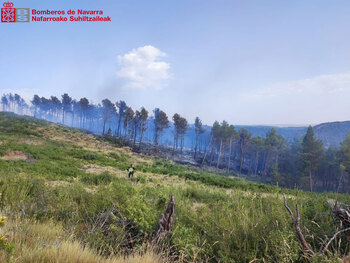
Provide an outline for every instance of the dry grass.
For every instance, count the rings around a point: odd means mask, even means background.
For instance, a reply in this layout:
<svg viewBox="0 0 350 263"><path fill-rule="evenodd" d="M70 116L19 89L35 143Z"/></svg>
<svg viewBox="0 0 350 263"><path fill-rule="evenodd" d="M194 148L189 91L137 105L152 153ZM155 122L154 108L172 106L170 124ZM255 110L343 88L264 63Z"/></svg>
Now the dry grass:
<svg viewBox="0 0 350 263"><path fill-rule="evenodd" d="M84 133L76 131L69 130L53 125L46 127L38 127L37 129L46 139L50 140L63 142L67 143L71 143L77 146L79 146L86 150L98 152L106 154L111 153L125 154L129 156L131 162L135 165L139 163L144 163L153 164L153 158L134 153L132 151L129 147L117 147L111 143L97 140L93 135Z"/></svg>
<svg viewBox="0 0 350 263"><path fill-rule="evenodd" d="M146 253L142 255L138 254L124 258L125 257L115 257L105 258L93 252L87 248L83 248L78 242L74 241L66 241L56 246L52 246L41 249L32 250L27 252L20 260L14 262L31 263L97 263L137 263L152 263L163 262L160 257L151 252Z"/></svg>
<svg viewBox="0 0 350 263"><path fill-rule="evenodd" d="M139 171L136 170L134 177L135 178L137 178L137 176L144 176L146 179L146 184L150 186L152 185L156 185L160 183L164 186L180 185L184 186L185 184L185 180L176 176L172 176L161 174L147 172L143 172ZM87 164L89 165L85 165L80 169L84 171L84 172L99 175L105 172L106 172L119 178L127 178L127 172L110 166L102 166L94 164Z"/></svg>
<svg viewBox="0 0 350 263"><path fill-rule="evenodd" d="M18 142L22 144L34 145L38 145L41 146L45 144L42 141L34 140L25 139L21 138Z"/></svg>
<svg viewBox="0 0 350 263"><path fill-rule="evenodd" d="M107 172L120 178L124 177L125 178L127 177L127 173L116 168L108 166L101 166L94 164L90 164L83 166L82 170L86 172L87 173L91 173L99 175L105 172Z"/></svg>
<svg viewBox="0 0 350 263"><path fill-rule="evenodd" d="M202 207L206 205L203 203L198 202L194 202L191 206L191 210L196 211Z"/></svg>
<svg viewBox="0 0 350 263"><path fill-rule="evenodd" d="M45 186L46 185L50 187L54 187L53 188L60 186L65 186L70 185L70 182L58 180L54 181L49 181L45 182Z"/></svg>
<svg viewBox="0 0 350 263"><path fill-rule="evenodd" d="M119 256L112 256L108 258L103 257L97 253L88 248L83 246L77 241L66 235L61 226L50 222L45 223L31 222L18 219L8 221L0 231L0 234L5 234L8 240L15 245L15 250L13 255L9 259L4 250L0 250L0 262L27 263L134 263L138 262L143 263L156 263L167 262L161 256L156 254L153 249L148 249L143 253L136 253L127 257Z"/></svg>
<svg viewBox="0 0 350 263"><path fill-rule="evenodd" d="M14 160L12 161L27 160L28 158L28 156L21 151L17 151L13 152L9 152L5 153L5 155L0 158L3 160Z"/></svg>

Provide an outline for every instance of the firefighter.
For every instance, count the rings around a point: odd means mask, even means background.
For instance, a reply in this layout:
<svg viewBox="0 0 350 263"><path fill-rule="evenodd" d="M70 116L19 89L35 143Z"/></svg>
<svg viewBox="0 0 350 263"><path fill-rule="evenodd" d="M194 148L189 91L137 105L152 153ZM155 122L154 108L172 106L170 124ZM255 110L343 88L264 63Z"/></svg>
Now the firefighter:
<svg viewBox="0 0 350 263"><path fill-rule="evenodd" d="M131 163L130 165L127 169L128 173L128 177L131 178L132 178L134 174L135 168Z"/></svg>

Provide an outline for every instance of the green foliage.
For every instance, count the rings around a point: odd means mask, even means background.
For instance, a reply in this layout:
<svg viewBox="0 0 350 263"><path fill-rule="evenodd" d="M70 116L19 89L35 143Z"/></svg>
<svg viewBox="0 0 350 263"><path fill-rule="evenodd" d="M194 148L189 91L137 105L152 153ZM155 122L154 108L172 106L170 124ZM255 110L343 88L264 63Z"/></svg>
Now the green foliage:
<svg viewBox="0 0 350 263"><path fill-rule="evenodd" d="M89 160L87 161L95 160L97 159L97 155L93 153L87 153L82 156L84 160Z"/></svg>
<svg viewBox="0 0 350 263"><path fill-rule="evenodd" d="M97 185L102 184L106 184L111 183L114 177L107 172L105 172L101 174L90 174L88 173L80 176L80 180L84 183Z"/></svg>
<svg viewBox="0 0 350 263"><path fill-rule="evenodd" d="M15 248L14 244L8 241L5 235L1 235L0 233L0 250L4 250L6 252L7 260L10 260L10 258L13 253ZM7 218L2 216L0 216L0 228L4 226L6 222Z"/></svg>
<svg viewBox="0 0 350 263"><path fill-rule="evenodd" d="M316 169L324 153L324 149L322 141L315 138L313 130L311 126L310 125L305 136L302 143L302 153L301 153L303 160L306 165L307 166L314 170Z"/></svg>
<svg viewBox="0 0 350 263"><path fill-rule="evenodd" d="M347 172L350 173L350 134L349 132L346 138L342 144L341 147L341 153L342 165Z"/></svg>
<svg viewBox="0 0 350 263"><path fill-rule="evenodd" d="M140 175L136 177L136 182L138 182L144 184L146 183L146 177L142 175Z"/></svg>

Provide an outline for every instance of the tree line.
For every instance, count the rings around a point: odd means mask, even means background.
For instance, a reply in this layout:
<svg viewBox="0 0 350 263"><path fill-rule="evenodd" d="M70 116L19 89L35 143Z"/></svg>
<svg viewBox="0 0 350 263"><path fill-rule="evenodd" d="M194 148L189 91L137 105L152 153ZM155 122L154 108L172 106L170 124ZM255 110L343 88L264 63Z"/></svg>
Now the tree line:
<svg viewBox="0 0 350 263"><path fill-rule="evenodd" d="M339 148L330 147L326 149L321 141L315 137L311 125L304 136L289 142L272 128L264 137L254 136L244 128L236 130L234 126L225 121L221 122L215 121L211 127L203 125L200 118L196 117L193 124L189 124L188 120L176 112L172 117L172 123L164 111L156 107L151 113L143 107L137 110L133 109L122 100L114 102L105 98L100 104L94 104L86 98L75 100L66 93L59 98L53 96L47 98L34 95L29 104L18 94L4 94L1 98L1 110L23 114L82 129L104 136L117 139L132 147L141 148L147 145L167 149L173 154L185 154L191 157L200 167L212 167L229 174L235 174L291 188L300 188L312 191L327 191L350 192L350 132Z"/></svg>

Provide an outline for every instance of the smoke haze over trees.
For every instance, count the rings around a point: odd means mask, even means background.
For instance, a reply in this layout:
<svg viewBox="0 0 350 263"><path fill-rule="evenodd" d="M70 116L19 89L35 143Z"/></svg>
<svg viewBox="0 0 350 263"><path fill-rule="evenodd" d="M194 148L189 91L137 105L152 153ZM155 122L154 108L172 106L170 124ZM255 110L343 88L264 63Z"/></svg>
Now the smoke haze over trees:
<svg viewBox="0 0 350 263"><path fill-rule="evenodd" d="M212 127L203 125L199 116L194 120L188 120L177 113L170 117L162 110L158 108L149 111L144 108L133 109L124 101L113 102L106 98L99 104L92 104L87 98L75 99L65 93L59 98L53 96L47 98L34 95L29 105L19 94L6 94L1 97L1 110L34 117L69 126L82 129L95 134L108 137L136 149L142 150L146 146L170 151L172 155L180 155L193 160L196 165L210 169L219 169L229 175L237 174L257 180L280 185L291 188L300 188L312 191L331 191L350 192L350 133L346 136L344 141L337 147L324 143L316 135L315 131L326 128L321 125L307 128L295 128L294 139L284 137L274 128L266 128L266 133L256 137L248 127L234 126L225 121L214 123Z"/></svg>

